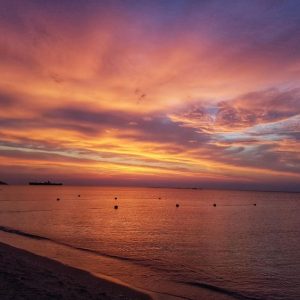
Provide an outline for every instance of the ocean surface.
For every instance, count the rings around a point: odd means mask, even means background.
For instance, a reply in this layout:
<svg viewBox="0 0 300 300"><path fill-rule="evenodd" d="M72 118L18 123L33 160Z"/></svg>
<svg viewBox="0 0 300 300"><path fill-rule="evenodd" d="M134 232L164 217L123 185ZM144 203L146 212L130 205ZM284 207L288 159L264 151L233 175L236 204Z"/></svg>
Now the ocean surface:
<svg viewBox="0 0 300 300"><path fill-rule="evenodd" d="M0 186L0 241L43 255L108 278L113 278L130 286L150 292L158 299L300 299L300 194L295 193L198 190L185 189L93 187L43 186Z"/></svg>

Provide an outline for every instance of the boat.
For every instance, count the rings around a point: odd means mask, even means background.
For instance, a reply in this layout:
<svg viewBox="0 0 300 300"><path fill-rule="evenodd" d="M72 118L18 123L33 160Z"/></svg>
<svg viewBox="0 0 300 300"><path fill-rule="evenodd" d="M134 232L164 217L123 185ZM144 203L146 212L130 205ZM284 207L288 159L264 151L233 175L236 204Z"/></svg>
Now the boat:
<svg viewBox="0 0 300 300"><path fill-rule="evenodd" d="M51 185L60 186L64 184L60 183L56 183L48 181L44 182L29 182L29 185L47 185L47 186Z"/></svg>

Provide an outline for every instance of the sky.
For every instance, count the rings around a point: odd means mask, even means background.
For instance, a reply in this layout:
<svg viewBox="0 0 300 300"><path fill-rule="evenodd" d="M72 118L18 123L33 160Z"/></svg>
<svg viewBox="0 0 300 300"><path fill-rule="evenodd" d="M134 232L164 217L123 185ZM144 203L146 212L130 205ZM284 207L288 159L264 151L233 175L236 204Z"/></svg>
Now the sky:
<svg viewBox="0 0 300 300"><path fill-rule="evenodd" d="M300 191L300 1L244 1L209 1L173 0L149 1L31 0L2 0L0 4L0 180L15 184L25 184L33 180L61 181L67 184L159 186L249 189Z"/></svg>

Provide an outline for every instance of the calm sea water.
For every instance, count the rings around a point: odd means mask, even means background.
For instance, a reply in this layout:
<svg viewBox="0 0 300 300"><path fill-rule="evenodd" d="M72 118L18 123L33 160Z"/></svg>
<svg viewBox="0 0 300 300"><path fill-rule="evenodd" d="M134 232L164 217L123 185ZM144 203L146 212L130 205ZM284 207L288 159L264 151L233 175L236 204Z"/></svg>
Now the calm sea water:
<svg viewBox="0 0 300 300"><path fill-rule="evenodd" d="M300 299L300 194L286 193L198 190L141 188L111 188L52 186L2 186L0 190L0 240L90 271L94 273L113 277L134 287L154 292L155 297L161 299L173 298L202 299ZM118 210L114 209L114 205L119 205Z"/></svg>

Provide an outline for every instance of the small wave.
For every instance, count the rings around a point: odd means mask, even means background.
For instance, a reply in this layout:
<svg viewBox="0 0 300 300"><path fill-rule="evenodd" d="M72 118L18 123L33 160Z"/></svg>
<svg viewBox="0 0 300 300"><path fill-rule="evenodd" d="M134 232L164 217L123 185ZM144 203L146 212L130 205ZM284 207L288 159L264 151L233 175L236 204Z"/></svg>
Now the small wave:
<svg viewBox="0 0 300 300"><path fill-rule="evenodd" d="M120 256L114 255L109 254L87 248L80 247L74 246L72 246L68 244L63 244L66 246L71 247L78 250L87 252L102 256L106 257L120 260L125 261L135 262L136 263L141 262L144 260L135 259L127 257Z"/></svg>
<svg viewBox="0 0 300 300"><path fill-rule="evenodd" d="M243 293L235 291L214 285L203 282L194 281L190 281L184 282L186 281L180 281L179 283L187 284L188 285L206 289L211 291L228 295L236 299L245 300L263 300L261 297L244 295Z"/></svg>
<svg viewBox="0 0 300 300"><path fill-rule="evenodd" d="M46 212L55 211L53 210L7 210L5 211L1 211L0 213L25 213L40 212Z"/></svg>
<svg viewBox="0 0 300 300"><path fill-rule="evenodd" d="M49 238L43 237L41 236L28 233L15 229L7 227L1 226L0 225L0 230L4 232L15 234L27 237L38 240L50 240Z"/></svg>
<svg viewBox="0 0 300 300"><path fill-rule="evenodd" d="M86 248L80 247L75 246L46 237L26 232L16 229L0 225L0 231L4 232L18 235L36 240L41 240L47 241L70 248L90 253L104 257L125 261L130 261L130 262L138 264L143 265L143 260L134 259L120 256L112 255L98 251ZM144 289L150 292L152 292L163 295L171 296L175 298L189 300L193 300L190 298L186 297L164 292L157 291L149 289Z"/></svg>
<svg viewBox="0 0 300 300"><path fill-rule="evenodd" d="M63 242L46 237L26 232L16 229L8 227L2 226L0 226L0 231L1 231L22 236L33 239L38 240L42 240L49 241L53 243L58 244L63 246L81 251L87 252L104 257L120 260L125 261L129 261L135 263L139 263L143 261L144 260L135 259L127 257L120 256L108 254L103 252L87 248L76 246Z"/></svg>
<svg viewBox="0 0 300 300"><path fill-rule="evenodd" d="M140 265L146 267L150 267L160 270L157 266L155 267L151 264L147 263L145 260L135 259L127 257L114 255L91 249L73 245L53 239L43 236L35 234L30 233L9 227L3 226L0 225L0 231L21 236L32 239L36 240L52 242L53 243L77 250L86 252L103 257L105 257L122 261L126 261ZM236 299L245 300L263 300L262 298L254 296L247 296L240 292L235 291L204 282L194 281L175 281L178 283L184 284L209 290L217 293L221 293L232 297ZM147 289L149 291L164 295L172 296L181 299L191 300L190 298L173 294L161 292L153 290ZM160 269L164 271L166 269Z"/></svg>

